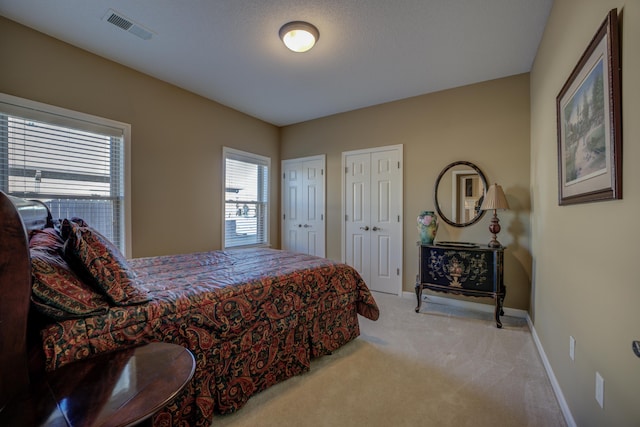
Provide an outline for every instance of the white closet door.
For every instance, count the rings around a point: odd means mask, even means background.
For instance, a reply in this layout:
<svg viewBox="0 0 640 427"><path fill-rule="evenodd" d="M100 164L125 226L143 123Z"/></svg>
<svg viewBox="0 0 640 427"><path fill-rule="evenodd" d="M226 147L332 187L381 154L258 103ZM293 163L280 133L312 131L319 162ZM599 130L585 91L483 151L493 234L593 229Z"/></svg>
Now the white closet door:
<svg viewBox="0 0 640 427"><path fill-rule="evenodd" d="M344 262L355 267L372 290L400 295L402 291L402 172L401 164L402 154L401 145L347 153L343 153L343 160L345 167L344 201L345 223L343 240Z"/></svg>
<svg viewBox="0 0 640 427"><path fill-rule="evenodd" d="M282 244L283 249L295 252L301 252L301 248L298 247L298 241L301 240L300 234L302 233L302 215L300 211L300 207L302 200L302 162L282 161L283 183L281 192L282 200L282 208L283 216L281 236Z"/></svg>
<svg viewBox="0 0 640 427"><path fill-rule="evenodd" d="M282 162L283 179L282 192L282 245L283 249L325 257L325 178L324 174L325 166L325 156L315 156L309 158L286 160Z"/></svg>
<svg viewBox="0 0 640 427"><path fill-rule="evenodd" d="M346 216L345 220L346 230L345 253L346 257L345 262L355 268L368 285L370 281L370 251L371 241L370 208L371 192L370 175L371 157L369 153L346 156L345 205Z"/></svg>
<svg viewBox="0 0 640 427"><path fill-rule="evenodd" d="M324 206L325 200L324 159L304 161L302 164L302 172L303 176L302 183L303 191L302 198L303 220L301 240L302 251L309 254L324 257L325 255L325 235Z"/></svg>
<svg viewBox="0 0 640 427"><path fill-rule="evenodd" d="M401 172L399 159L397 150L375 152L371 154L371 224L371 265L370 270L372 286L375 290L394 294L398 293L398 280L402 263L402 232L400 210L402 203Z"/></svg>

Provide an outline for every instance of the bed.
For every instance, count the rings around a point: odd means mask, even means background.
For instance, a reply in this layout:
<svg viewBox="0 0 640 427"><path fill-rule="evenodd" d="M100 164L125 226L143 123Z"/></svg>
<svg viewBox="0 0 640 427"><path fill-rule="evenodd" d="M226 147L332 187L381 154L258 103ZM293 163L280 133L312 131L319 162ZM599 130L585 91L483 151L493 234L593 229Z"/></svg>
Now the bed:
<svg viewBox="0 0 640 427"><path fill-rule="evenodd" d="M358 273L347 265L318 257L265 248L203 252L191 254L125 260L114 247L80 219L65 219L55 227L48 209L43 204L9 197L0 192L0 212L3 224L0 239L0 332L2 348L2 383L0 409L13 394L28 386L28 378L98 354L152 342L167 342L181 345L193 352L197 368L190 383L172 402L153 416L153 425L209 426L215 414L231 413L241 408L251 396L281 381L309 370L312 359L328 354L359 336L358 314L376 321L379 314L376 302ZM55 293L61 279L50 271L49 257L54 254L63 261L80 282L72 293L65 288L62 296ZM92 271L96 258L100 267L107 270L114 259L125 271L111 271L106 275ZM96 239L102 252L90 256Z"/></svg>

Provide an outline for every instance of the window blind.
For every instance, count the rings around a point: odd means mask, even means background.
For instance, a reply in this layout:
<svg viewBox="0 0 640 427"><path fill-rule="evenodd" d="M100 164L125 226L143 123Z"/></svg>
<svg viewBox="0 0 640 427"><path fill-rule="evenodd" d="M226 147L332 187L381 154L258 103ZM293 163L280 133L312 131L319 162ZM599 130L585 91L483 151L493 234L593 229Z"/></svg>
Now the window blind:
<svg viewBox="0 0 640 427"><path fill-rule="evenodd" d="M225 180L223 232L225 248L245 246L268 245L268 215L269 177L270 159L265 157L224 147L223 151Z"/></svg>
<svg viewBox="0 0 640 427"><path fill-rule="evenodd" d="M7 193L19 197L42 200L48 205L54 218L80 217L110 240L124 252L123 204L124 200L124 131L111 126L59 114L58 110L50 112L46 111L46 106L39 108L26 107L0 99L0 188Z"/></svg>

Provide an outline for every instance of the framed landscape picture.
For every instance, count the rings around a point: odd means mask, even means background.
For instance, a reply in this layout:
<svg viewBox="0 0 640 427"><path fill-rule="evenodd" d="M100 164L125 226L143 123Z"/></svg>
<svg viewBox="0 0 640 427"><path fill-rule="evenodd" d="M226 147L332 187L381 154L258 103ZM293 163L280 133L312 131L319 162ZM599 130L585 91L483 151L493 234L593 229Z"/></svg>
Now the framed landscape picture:
<svg viewBox="0 0 640 427"><path fill-rule="evenodd" d="M617 10L613 8L593 38L557 97L558 166L559 170L559 204L564 205L622 198L622 170L621 107L618 25Z"/></svg>

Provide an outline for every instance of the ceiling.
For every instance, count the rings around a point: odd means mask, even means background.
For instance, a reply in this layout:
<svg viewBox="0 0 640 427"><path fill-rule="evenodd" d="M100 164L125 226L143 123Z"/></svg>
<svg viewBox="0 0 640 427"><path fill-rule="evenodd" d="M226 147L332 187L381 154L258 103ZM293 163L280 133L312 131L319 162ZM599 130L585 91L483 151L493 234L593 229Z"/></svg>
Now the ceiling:
<svg viewBox="0 0 640 427"><path fill-rule="evenodd" d="M1 15L61 40L278 126L282 126L391 101L530 71L553 1L554 0L138 0L0 0ZM309 21L320 30L317 46L305 53L294 53L285 48L277 34L283 24L294 20ZM105 17L110 8L153 36L145 40L106 21Z"/></svg>

